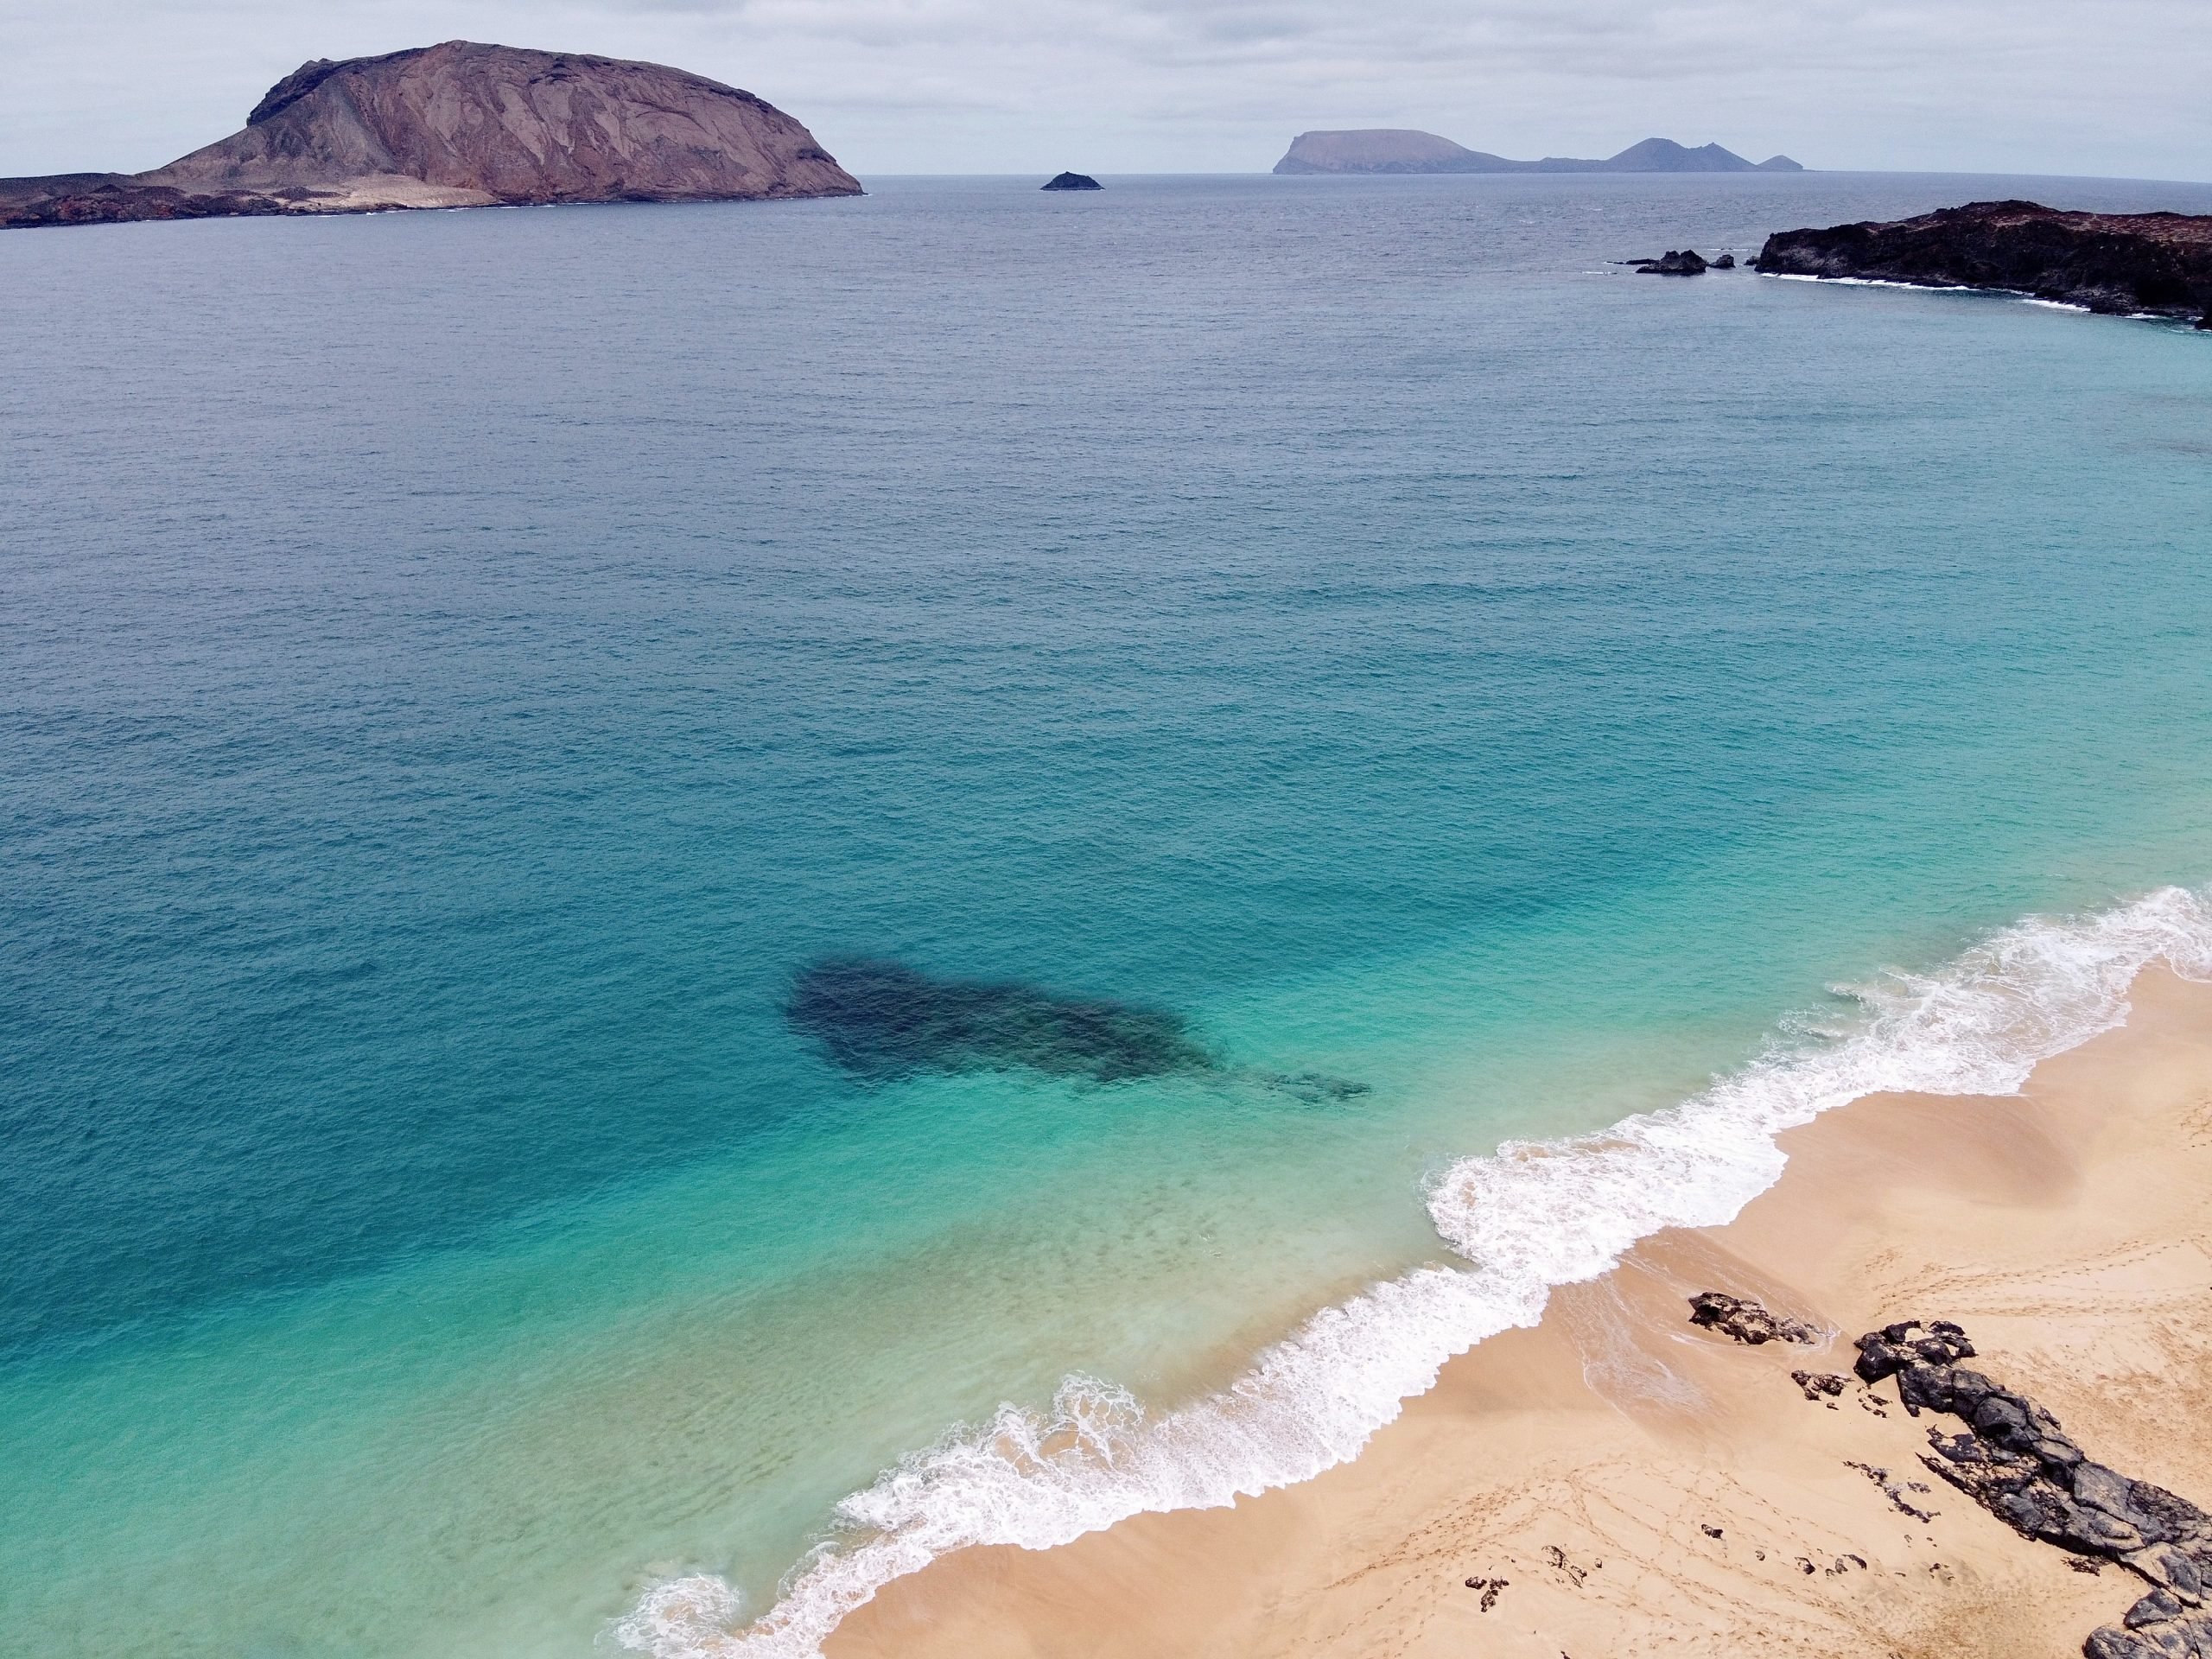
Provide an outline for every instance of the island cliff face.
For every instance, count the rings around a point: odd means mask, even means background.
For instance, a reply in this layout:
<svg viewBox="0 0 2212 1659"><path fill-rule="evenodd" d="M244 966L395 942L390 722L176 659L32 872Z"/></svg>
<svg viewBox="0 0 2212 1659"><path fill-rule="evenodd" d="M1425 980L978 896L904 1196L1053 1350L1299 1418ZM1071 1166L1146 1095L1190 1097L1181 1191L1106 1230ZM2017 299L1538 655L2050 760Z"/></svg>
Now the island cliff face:
<svg viewBox="0 0 2212 1659"><path fill-rule="evenodd" d="M1311 131L1299 135L1272 170L1277 175L1533 172L1546 173L1802 171L1799 164L1783 155L1756 164L1713 143L1693 149L1663 138L1649 138L1605 159L1549 157L1535 161L1519 161L1468 149L1437 135L1414 130L1379 129Z"/></svg>
<svg viewBox="0 0 2212 1659"><path fill-rule="evenodd" d="M151 219L569 202L724 200L861 194L861 188L796 120L753 95L685 72L656 65L457 41L376 57L306 64L270 89L239 132L149 173L0 180L0 226L17 226Z"/></svg>
<svg viewBox="0 0 2212 1659"><path fill-rule="evenodd" d="M1768 238L1756 267L1768 274L1871 279L1931 286L1959 286L2018 292L2109 314L2145 314L2196 318L2200 327L2212 327L2212 218L2171 213L2107 214L2058 211L2024 200L1974 203L1899 221L1860 223L1784 232Z"/></svg>

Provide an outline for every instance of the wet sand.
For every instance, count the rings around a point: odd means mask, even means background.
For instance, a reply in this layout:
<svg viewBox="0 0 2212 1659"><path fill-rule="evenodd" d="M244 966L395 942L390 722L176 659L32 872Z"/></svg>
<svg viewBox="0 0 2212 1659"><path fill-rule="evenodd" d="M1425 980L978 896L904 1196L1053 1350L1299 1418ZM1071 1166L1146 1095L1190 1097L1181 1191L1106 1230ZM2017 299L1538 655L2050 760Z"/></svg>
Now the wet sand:
<svg viewBox="0 0 2212 1659"><path fill-rule="evenodd" d="M2128 1025L2040 1066L2018 1097L1871 1096L1786 1135L1787 1173L1729 1226L1659 1235L1605 1278L1558 1293L1540 1327L1497 1337L1459 1360L1351 1465L1224 1510L1141 1516L1052 1551L970 1548L894 1584L848 1619L826 1648L829 1659L1115 1659L1294 1656L1609 1659L1628 1655L2075 1656L2091 1629L2117 1618L2145 1586L2117 1568L2078 1572L2059 1550L2024 1540L1919 1466L1928 1427L1898 1408L1893 1383L1812 1402L1789 1379L1792 1369L1848 1373L1856 1334L1900 1318L1957 1319L1980 1348L1976 1368L2050 1408L2095 1459L2212 1504L2212 990L2154 969L2136 983ZM1708 1287L1753 1297L1835 1332L1828 1345L1745 1347L1687 1324L1687 1297ZM1857 1464L1887 1471L1910 1516Z"/></svg>

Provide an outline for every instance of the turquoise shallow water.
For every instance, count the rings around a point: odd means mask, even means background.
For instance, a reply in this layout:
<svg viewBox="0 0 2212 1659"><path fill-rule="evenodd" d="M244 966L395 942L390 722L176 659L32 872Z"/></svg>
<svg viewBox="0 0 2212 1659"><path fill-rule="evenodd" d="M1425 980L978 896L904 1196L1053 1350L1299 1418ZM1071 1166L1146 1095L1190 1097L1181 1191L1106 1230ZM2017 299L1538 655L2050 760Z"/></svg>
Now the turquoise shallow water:
<svg viewBox="0 0 2212 1659"><path fill-rule="evenodd" d="M659 1580L714 1574L759 1613L844 1495L1005 1400L1037 1409L1077 1371L1160 1407L1203 1398L1307 1314L1449 1254L1431 1210L1467 1156L1669 1106L1757 1060L1798 1010L1841 1032L1867 1018L1828 988L1939 965L2025 913L2105 910L2164 884L2210 880L2212 338L1980 296L1628 274L1608 259L1985 195L2212 211L2207 187L1807 175L1790 179L1133 180L1072 201L1009 181L890 181L858 202L136 226L0 238L0 1609L26 1653L538 1656L584 1651ZM795 974L848 954L1173 1011L1220 1069L1109 1084L992 1070L857 1079L782 1017ZM1269 1080L1310 1071L1370 1085L1319 1098ZM1564 1232L1601 1192L1548 1198Z"/></svg>

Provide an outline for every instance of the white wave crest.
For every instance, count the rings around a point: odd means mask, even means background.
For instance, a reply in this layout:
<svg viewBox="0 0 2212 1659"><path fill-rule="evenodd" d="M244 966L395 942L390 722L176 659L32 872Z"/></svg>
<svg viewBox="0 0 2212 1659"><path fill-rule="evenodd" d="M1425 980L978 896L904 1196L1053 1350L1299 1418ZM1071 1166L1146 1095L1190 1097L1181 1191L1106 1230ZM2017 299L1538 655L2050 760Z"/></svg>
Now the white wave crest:
<svg viewBox="0 0 2212 1659"><path fill-rule="evenodd" d="M2122 1023L2128 985L2144 967L2161 960L2188 978L2212 981L2212 911L2200 894L2171 887L2113 910L2068 920L2031 919L2000 931L1931 976L1894 975L1877 988L1854 991L1866 1017L1848 1037L1776 1046L1758 1061L1670 1109L1633 1116L1600 1134L1557 1141L1516 1141L1456 1164L1434 1183L1428 1201L1440 1235L1473 1267L1414 1270L1323 1311L1270 1348L1227 1390L1155 1415L1125 1391L1087 1377L1070 1377L1045 1415L1005 1405L987 1427L957 1429L838 1505L839 1534L796 1568L773 1608L741 1630L735 1592L713 1575L683 1577L656 1586L612 1630L623 1647L662 1659L810 1659L842 1618L888 1583L952 1549L986 1543L1050 1548L1140 1512L1211 1507L1308 1478L1351 1459L1457 1355L1502 1330L1535 1324L1554 1287L1600 1276L1636 1242L1665 1228L1723 1224L1778 1178L1784 1162L1775 1136L1832 1108L1878 1091L1999 1094L2016 1090L2037 1063Z"/></svg>

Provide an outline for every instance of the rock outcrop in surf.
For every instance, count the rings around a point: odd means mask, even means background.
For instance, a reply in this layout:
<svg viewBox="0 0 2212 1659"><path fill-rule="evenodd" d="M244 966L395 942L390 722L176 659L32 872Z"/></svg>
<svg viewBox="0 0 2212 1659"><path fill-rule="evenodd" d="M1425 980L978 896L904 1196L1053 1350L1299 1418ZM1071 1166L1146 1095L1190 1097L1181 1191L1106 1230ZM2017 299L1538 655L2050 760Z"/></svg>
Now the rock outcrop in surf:
<svg viewBox="0 0 2212 1659"><path fill-rule="evenodd" d="M1694 148L1655 137L1603 159L1554 157L1526 162L1471 149L1434 134L1415 130L1379 129L1309 131L1298 136L1272 170L1278 175L1493 173L1682 173L1803 170L1797 162L1781 154L1755 163L1713 143Z"/></svg>
<svg viewBox="0 0 2212 1659"><path fill-rule="evenodd" d="M1636 268L1640 274L1655 274L1672 276L1692 276L1703 274L1708 270L1708 263L1694 250L1669 250L1659 257L1638 262Z"/></svg>
<svg viewBox="0 0 2212 1659"><path fill-rule="evenodd" d="M2212 217L2161 213L2113 214L2059 211L2031 201L2010 200L1968 204L1897 221L1868 221L1777 232L1765 242L1756 268L1767 274L1868 279L1925 286L1963 287L2020 293L2108 314L2146 314L2196 319L2200 327L2212 327Z"/></svg>
<svg viewBox="0 0 2212 1659"><path fill-rule="evenodd" d="M752 94L687 72L645 63L455 41L376 57L308 62L276 85L252 111L243 130L161 168L137 175L79 174L0 181L0 226L31 226L140 219L570 202L738 200L861 194L861 188L796 119Z"/></svg>

